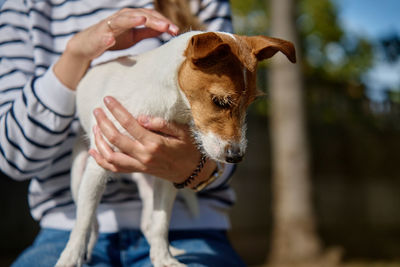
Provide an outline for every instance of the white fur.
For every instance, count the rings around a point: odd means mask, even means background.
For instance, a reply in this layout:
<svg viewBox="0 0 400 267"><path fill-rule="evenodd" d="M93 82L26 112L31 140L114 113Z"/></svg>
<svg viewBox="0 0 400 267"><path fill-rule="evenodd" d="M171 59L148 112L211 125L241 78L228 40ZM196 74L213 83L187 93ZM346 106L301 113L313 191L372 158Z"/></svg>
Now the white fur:
<svg viewBox="0 0 400 267"><path fill-rule="evenodd" d="M107 95L111 95L120 101L123 106L134 116L143 115L151 115L157 117L161 117L167 120L174 120L183 123L188 123L190 119L190 108L187 101L179 89L178 80L178 69L185 58L183 52L187 46L188 39L197 33L195 32L190 32L172 40L160 48L151 51L136 57L124 57L95 67L95 71L89 71L81 82L77 92L77 106L82 126L87 133L91 132L91 127L96 123L92 115L93 109L99 106L104 106L102 99ZM168 64L157 64L157 62L167 62ZM109 75L111 71L114 75Z"/></svg>
<svg viewBox="0 0 400 267"><path fill-rule="evenodd" d="M104 107L103 98L108 95L115 97L133 116L146 115L161 117L169 121L173 120L182 123L193 124L188 101L179 88L178 81L178 69L185 59L183 54L191 37L200 32L190 32L172 40L165 45L152 51L136 57L126 57L97 66L90 70L82 80L77 91L77 108L81 123L89 138L90 147L95 147L94 136L91 130L95 123L92 111L97 107ZM83 168L79 158L86 158L82 153L76 153L80 155L74 162L74 169L79 171L72 171L72 181L74 196L77 206L77 219L69 240L56 265L57 266L82 266L85 257L89 258L97 237L98 226L96 216L96 209L103 193L109 173L98 165L92 157L86 159L86 168ZM138 185L143 204L141 228L151 247L150 252L151 260L155 267L174 266L184 266L173 257L167 239L172 206L177 193L172 183L143 174L136 174L133 178ZM211 133L203 134L199 133L198 140L206 153L213 158L223 161L223 150L227 143ZM112 120L120 131L124 132L123 128L116 122L112 115L108 114L108 118ZM82 152L82 143L77 145L78 151ZM190 204L196 212L196 205ZM173 252L182 252L174 248ZM158 64L163 62L168 64Z"/></svg>
<svg viewBox="0 0 400 267"><path fill-rule="evenodd" d="M230 143L211 132L209 132L205 134L199 133L196 136L196 138L197 142L201 142L202 144L203 149L207 152L210 157L219 161L224 161L225 157L225 150L226 146Z"/></svg>

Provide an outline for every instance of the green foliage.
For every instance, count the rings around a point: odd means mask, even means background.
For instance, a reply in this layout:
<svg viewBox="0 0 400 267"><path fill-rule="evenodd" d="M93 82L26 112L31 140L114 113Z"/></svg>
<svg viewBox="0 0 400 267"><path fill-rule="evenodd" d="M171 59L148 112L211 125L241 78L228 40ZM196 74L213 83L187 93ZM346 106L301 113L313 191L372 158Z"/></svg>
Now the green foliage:
<svg viewBox="0 0 400 267"><path fill-rule="evenodd" d="M267 34L268 26L268 22L267 15L266 11L268 10L265 5L267 1L255 0L250 0L246 1L240 0L231 0L233 14L234 16L234 27L236 32L240 34L251 35Z"/></svg>
<svg viewBox="0 0 400 267"><path fill-rule="evenodd" d="M372 46L367 40L355 35L347 35L343 29L338 18L338 10L331 0L298 0L293 2L297 4L297 14L296 23L301 44L297 48L304 57L298 63L303 65L307 91L307 103L314 107L319 106L316 101L322 101L322 98L335 99L342 102L354 99L365 100L364 93L365 87L362 83L362 76L372 66L373 58L373 51ZM268 34L268 23L267 0L238 1L232 1L235 26L237 32L245 34ZM336 105L343 105L343 103L328 102L332 104L323 108L331 110L321 113L315 110L322 121L331 121L336 117L340 117ZM266 101L257 101L254 109L266 115L268 96ZM259 79L263 76L263 83L259 84L261 90L266 91L266 71L262 70L259 74ZM266 68L266 62L260 65L261 69ZM329 89L332 85L337 86L334 90Z"/></svg>
<svg viewBox="0 0 400 267"><path fill-rule="evenodd" d="M304 35L308 36L311 35L315 35L319 37L323 47L324 46L331 42L339 42L343 34L342 30L339 26L337 20L337 10L330 0L300 0L298 5L299 15L299 22L300 29Z"/></svg>
<svg viewBox="0 0 400 267"><path fill-rule="evenodd" d="M241 16L246 16L255 10L266 10L265 5L266 1L258 0L247 0L245 1L241 0L230 0L232 7L234 13Z"/></svg>
<svg viewBox="0 0 400 267"><path fill-rule="evenodd" d="M400 104L400 91L389 91L389 97L390 101L394 102L392 103Z"/></svg>
<svg viewBox="0 0 400 267"><path fill-rule="evenodd" d="M338 10L331 0L299 0L293 2L297 4L297 24L301 42L301 47L296 49L302 49L300 54L305 55L304 65L305 64L306 75L313 76L317 75L320 79L330 81L360 81L362 74L366 72L372 65L373 54L372 47L366 39L353 35L346 35L338 20ZM234 24L236 32L249 35L268 34L268 0L251 0L247 1L231 0L234 17Z"/></svg>
<svg viewBox="0 0 400 267"><path fill-rule="evenodd" d="M305 65L306 75L321 79L321 81L360 82L362 75L372 66L373 60L372 46L367 40L355 35L346 35L338 20L337 9L330 0L300 0L298 7L298 18L297 23L301 40L302 52L305 56Z"/></svg>

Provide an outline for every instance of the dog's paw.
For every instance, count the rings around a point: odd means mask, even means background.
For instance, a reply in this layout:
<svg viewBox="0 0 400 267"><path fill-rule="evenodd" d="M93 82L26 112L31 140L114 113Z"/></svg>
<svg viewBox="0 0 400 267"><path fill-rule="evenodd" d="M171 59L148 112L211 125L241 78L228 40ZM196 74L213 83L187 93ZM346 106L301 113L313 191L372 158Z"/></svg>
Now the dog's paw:
<svg viewBox="0 0 400 267"><path fill-rule="evenodd" d="M185 267L188 266L184 264L179 262L178 260L172 257L165 257L163 258L155 258L153 261L153 263L154 267Z"/></svg>
<svg viewBox="0 0 400 267"><path fill-rule="evenodd" d="M172 256L177 256L185 254L186 252L185 250L174 247L170 245L169 248L169 250Z"/></svg>
<svg viewBox="0 0 400 267"><path fill-rule="evenodd" d="M60 257L55 266L58 267L75 267L75 266L79 267L83 265L84 261L84 257L85 253L78 249L68 249L68 246L62 253Z"/></svg>

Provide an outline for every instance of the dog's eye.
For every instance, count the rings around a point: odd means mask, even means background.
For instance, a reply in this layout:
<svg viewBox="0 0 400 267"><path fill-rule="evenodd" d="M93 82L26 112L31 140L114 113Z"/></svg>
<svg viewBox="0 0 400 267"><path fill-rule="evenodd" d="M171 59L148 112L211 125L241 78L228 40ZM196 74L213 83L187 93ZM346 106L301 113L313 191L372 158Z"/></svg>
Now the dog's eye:
<svg viewBox="0 0 400 267"><path fill-rule="evenodd" d="M213 96L212 99L213 103L220 108L226 109L231 108L232 104L232 100L231 97L228 96L226 97Z"/></svg>

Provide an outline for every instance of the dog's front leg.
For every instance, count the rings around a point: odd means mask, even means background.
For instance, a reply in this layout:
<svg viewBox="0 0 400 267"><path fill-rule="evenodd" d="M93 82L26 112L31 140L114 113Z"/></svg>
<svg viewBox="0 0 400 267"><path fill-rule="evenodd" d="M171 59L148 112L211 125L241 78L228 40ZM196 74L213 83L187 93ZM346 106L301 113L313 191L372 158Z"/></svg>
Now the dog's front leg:
<svg viewBox="0 0 400 267"><path fill-rule="evenodd" d="M136 173L131 177L136 183L138 187L139 194L141 198L142 202L142 206L141 219L140 227L142 231L148 242L150 242L150 235L151 219L153 208L153 191L154 179L158 179L151 176L147 175L143 173Z"/></svg>
<svg viewBox="0 0 400 267"><path fill-rule="evenodd" d="M149 242L151 247L150 250L150 255L152 262L155 267L179 267L186 266L175 259L171 254L169 250L168 234L171 215L173 204L178 190L170 182L156 178L154 184L154 208L152 216L151 235Z"/></svg>
<svg viewBox="0 0 400 267"><path fill-rule="evenodd" d="M87 164L79 189L77 203L77 216L76 221L68 242L57 263L56 266L82 266L87 248L88 240L96 213L97 207L105 188L106 184L107 172L97 164L93 158L89 158Z"/></svg>

